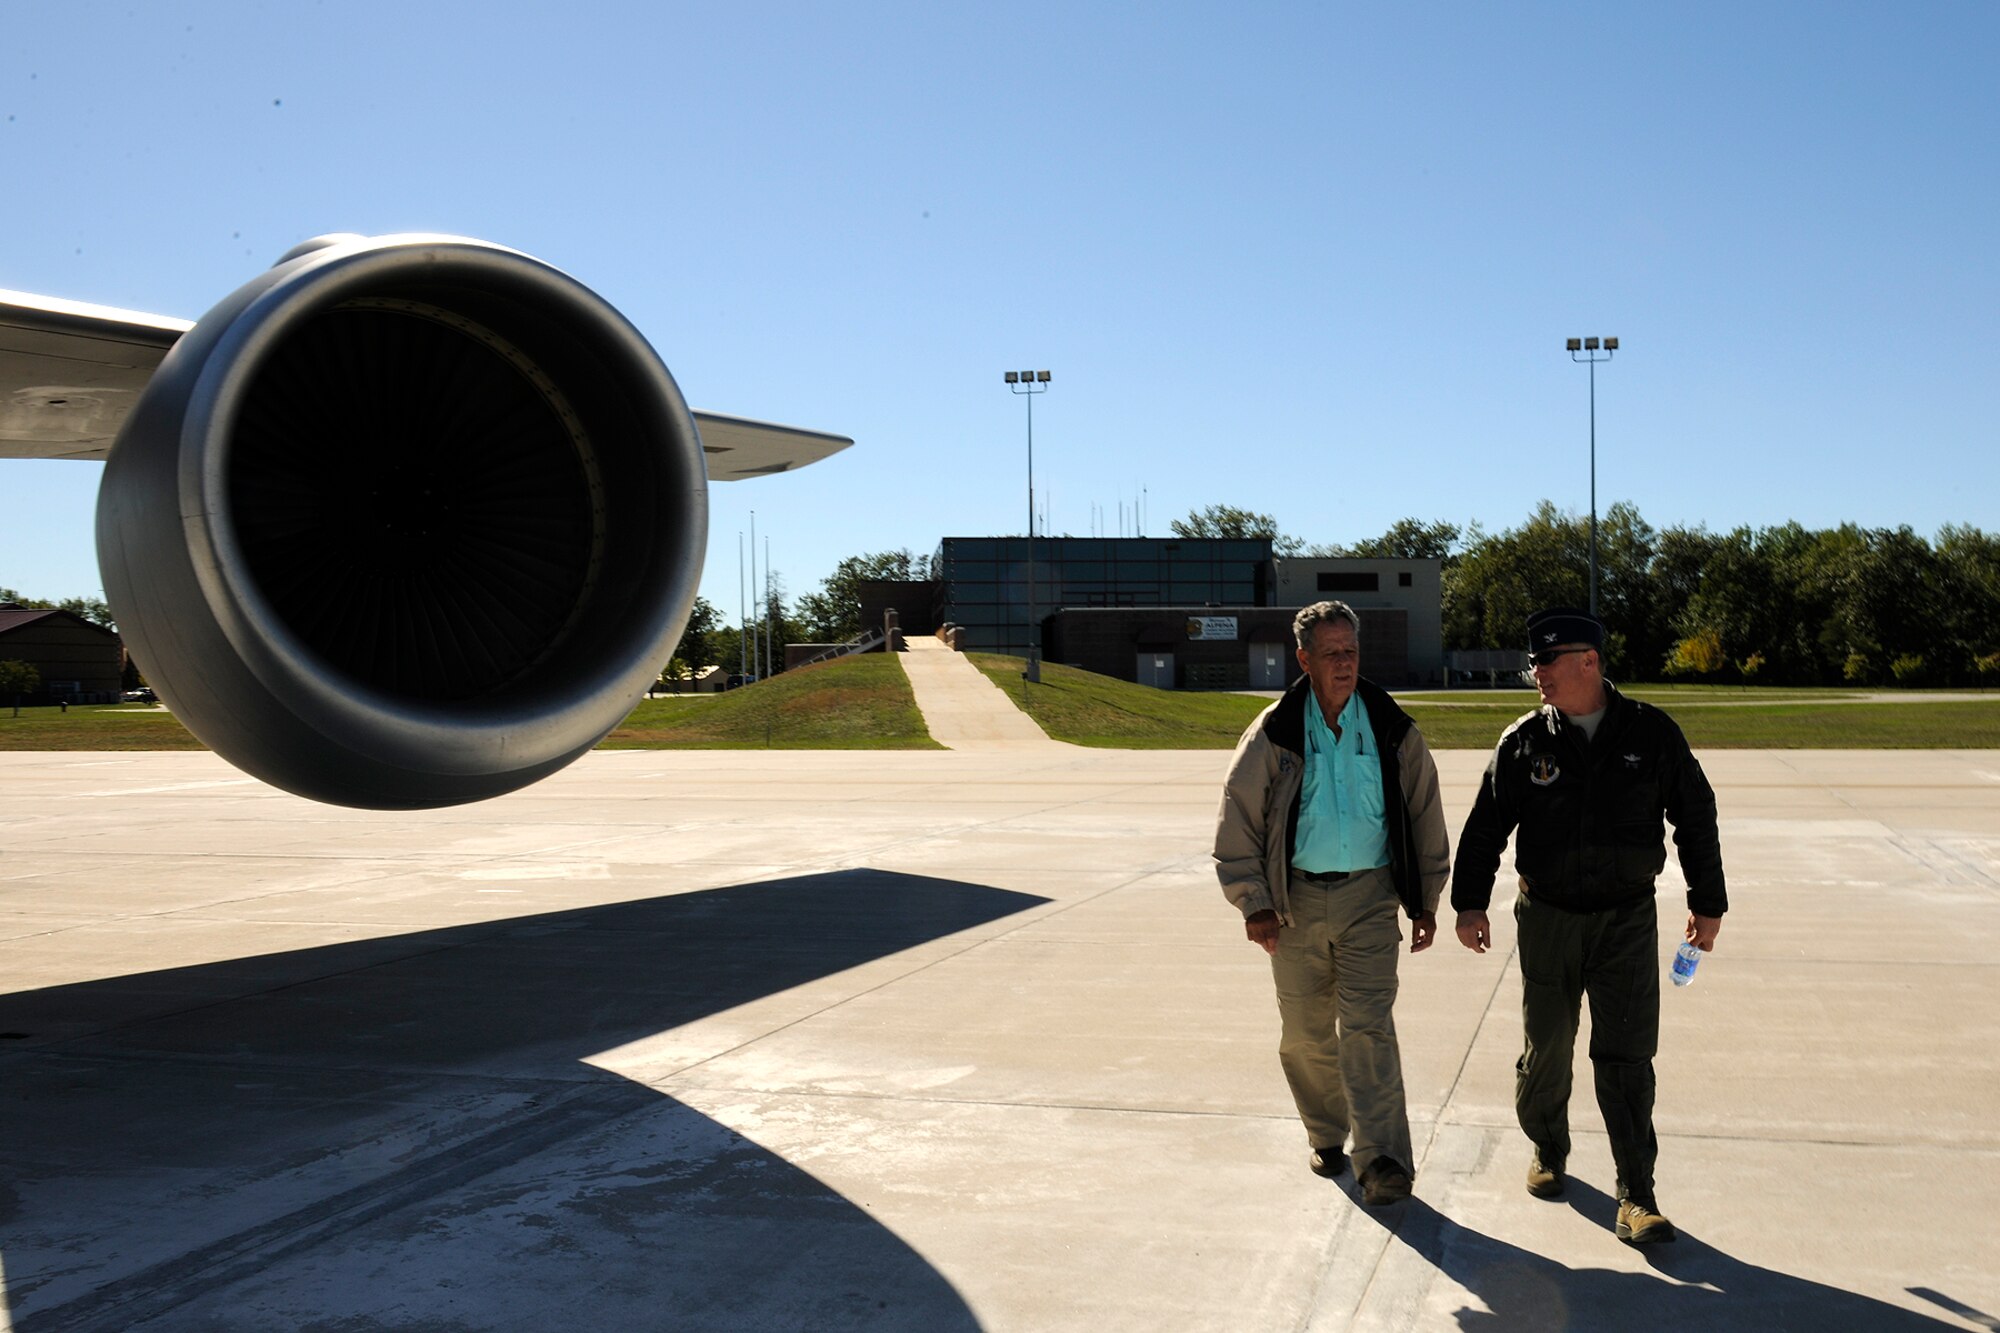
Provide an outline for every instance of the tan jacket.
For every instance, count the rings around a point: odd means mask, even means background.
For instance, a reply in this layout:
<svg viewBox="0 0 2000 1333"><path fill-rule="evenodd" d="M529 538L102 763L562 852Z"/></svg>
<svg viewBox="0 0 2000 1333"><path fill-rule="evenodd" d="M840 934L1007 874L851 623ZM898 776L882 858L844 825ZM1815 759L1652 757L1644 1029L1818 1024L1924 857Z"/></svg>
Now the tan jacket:
<svg viewBox="0 0 2000 1333"><path fill-rule="evenodd" d="M1304 706L1311 682L1303 676L1247 727L1232 758L1219 807L1213 854L1222 891L1246 918L1261 910L1274 910L1284 924L1291 924L1288 890L1292 841L1304 771ZM1413 918L1434 913L1449 875L1450 853L1435 764L1418 727L1385 692L1363 678L1357 686L1378 744L1395 760L1382 765L1393 878L1407 914Z"/></svg>

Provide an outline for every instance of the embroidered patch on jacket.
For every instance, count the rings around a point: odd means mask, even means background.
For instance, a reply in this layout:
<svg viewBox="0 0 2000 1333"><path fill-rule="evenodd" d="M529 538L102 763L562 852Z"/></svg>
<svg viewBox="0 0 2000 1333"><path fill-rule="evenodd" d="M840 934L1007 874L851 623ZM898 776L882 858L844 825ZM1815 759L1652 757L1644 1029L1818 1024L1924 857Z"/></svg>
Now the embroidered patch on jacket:
<svg viewBox="0 0 2000 1333"><path fill-rule="evenodd" d="M1536 786L1550 786L1560 775L1560 770L1553 757L1548 755L1536 755L1530 764L1530 779Z"/></svg>
<svg viewBox="0 0 2000 1333"><path fill-rule="evenodd" d="M1622 755L1625 765L1629 768L1638 768L1642 761L1643 756L1635 753Z"/></svg>

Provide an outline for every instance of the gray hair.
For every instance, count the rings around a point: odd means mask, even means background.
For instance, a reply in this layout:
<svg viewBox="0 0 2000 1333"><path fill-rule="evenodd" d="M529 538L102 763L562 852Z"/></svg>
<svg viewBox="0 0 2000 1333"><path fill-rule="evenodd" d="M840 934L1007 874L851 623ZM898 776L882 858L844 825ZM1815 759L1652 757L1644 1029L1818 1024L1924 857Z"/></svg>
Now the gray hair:
<svg viewBox="0 0 2000 1333"><path fill-rule="evenodd" d="M1303 651L1310 647L1313 634L1318 625L1342 619L1354 628L1358 641L1361 627L1358 615L1347 603L1336 600L1324 600L1305 607L1297 614L1292 625L1297 647Z"/></svg>

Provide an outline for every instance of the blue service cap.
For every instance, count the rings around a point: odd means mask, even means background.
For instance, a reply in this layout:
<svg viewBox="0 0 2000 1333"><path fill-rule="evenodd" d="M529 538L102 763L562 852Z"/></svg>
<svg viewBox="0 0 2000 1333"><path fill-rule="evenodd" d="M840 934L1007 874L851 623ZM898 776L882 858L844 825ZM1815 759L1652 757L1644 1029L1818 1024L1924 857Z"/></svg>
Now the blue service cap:
<svg viewBox="0 0 2000 1333"><path fill-rule="evenodd" d="M1587 644L1601 649L1604 641L1603 626L1594 616L1579 608L1556 607L1537 611L1528 616L1529 650L1531 655L1562 644Z"/></svg>

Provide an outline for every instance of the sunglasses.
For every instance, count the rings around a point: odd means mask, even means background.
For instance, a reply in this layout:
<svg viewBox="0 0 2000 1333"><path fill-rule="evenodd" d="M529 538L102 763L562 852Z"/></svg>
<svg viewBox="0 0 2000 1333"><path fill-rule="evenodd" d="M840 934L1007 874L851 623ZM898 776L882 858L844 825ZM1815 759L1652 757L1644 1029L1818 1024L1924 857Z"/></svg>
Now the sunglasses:
<svg viewBox="0 0 2000 1333"><path fill-rule="evenodd" d="M1531 654L1529 660L1531 668L1540 668L1550 665L1565 655L1594 651L1588 647L1566 647Z"/></svg>

